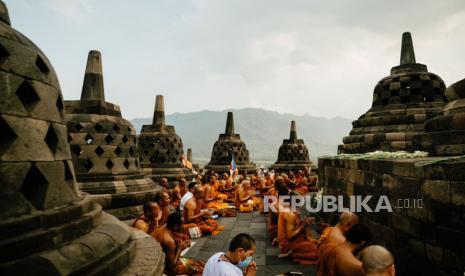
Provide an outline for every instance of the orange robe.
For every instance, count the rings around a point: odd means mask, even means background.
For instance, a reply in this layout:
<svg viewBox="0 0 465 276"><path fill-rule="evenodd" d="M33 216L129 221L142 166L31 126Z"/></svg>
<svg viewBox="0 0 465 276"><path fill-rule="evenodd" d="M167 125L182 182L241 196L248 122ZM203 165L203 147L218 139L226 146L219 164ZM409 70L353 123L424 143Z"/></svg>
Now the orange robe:
<svg viewBox="0 0 465 276"><path fill-rule="evenodd" d="M236 192L235 201L235 205L237 209L241 212L251 212L260 208L260 206L263 206L263 202L259 197L253 196L249 199L246 201L241 201L240 199L242 193L242 197L250 195L255 194L255 191L251 189L247 191L242 189L237 189Z"/></svg>
<svg viewBox="0 0 465 276"><path fill-rule="evenodd" d="M201 275L203 271L205 266L205 262L180 257L177 262L175 267L175 271L176 275ZM185 234L176 232L171 234L171 236L174 240L177 247L182 242L186 240L191 239ZM153 231L152 235L157 241L162 242L159 238L163 236L163 232L167 230L163 227L159 227ZM179 249L176 247L176 251ZM162 246L163 248L163 243Z"/></svg>
<svg viewBox="0 0 465 276"><path fill-rule="evenodd" d="M214 235L219 234L223 229L224 231L224 226L221 226L213 219L198 218L194 221L188 221L188 217L187 208L183 208L183 215L184 223L185 221L184 227L186 230L190 228L197 227L200 229L203 235L208 235L212 234ZM201 208L201 204L197 202L197 207L195 211L194 210L194 215L196 215L200 213Z"/></svg>
<svg viewBox="0 0 465 276"><path fill-rule="evenodd" d="M317 266L317 276L345 276L348 274L341 271L340 272L338 266L339 260L339 254L337 249L338 245L337 243L327 242L324 247L319 247L319 256Z"/></svg>
<svg viewBox="0 0 465 276"><path fill-rule="evenodd" d="M286 253L292 250L292 254L293 260L302 264L316 264L318 257L318 240L307 240L305 233L301 233L295 237L291 240L287 240L286 229L286 223L281 212L278 218L277 233L277 237L280 249L282 253ZM299 216L296 216L297 222L297 227L302 223Z"/></svg>
<svg viewBox="0 0 465 276"><path fill-rule="evenodd" d="M219 200L214 200L209 202L204 206L202 207L206 208L209 208L218 210L227 208L230 206L226 203L221 202L223 200L227 199L228 195L220 193L219 190L218 192L220 183L218 181L213 185L210 184L209 194L206 196L210 198L216 197L220 197L221 201Z"/></svg>

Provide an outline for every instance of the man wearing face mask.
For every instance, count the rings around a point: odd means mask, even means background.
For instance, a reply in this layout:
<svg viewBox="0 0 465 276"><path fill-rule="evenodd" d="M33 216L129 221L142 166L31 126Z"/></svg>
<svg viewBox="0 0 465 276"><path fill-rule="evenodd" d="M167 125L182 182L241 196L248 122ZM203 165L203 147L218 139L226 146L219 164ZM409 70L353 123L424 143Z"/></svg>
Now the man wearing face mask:
<svg viewBox="0 0 465 276"><path fill-rule="evenodd" d="M252 276L256 275L257 268L256 263L252 261L252 256L256 249L255 241L250 235L242 233L234 237L231 242L227 253L219 252L209 258L204 269L203 276Z"/></svg>

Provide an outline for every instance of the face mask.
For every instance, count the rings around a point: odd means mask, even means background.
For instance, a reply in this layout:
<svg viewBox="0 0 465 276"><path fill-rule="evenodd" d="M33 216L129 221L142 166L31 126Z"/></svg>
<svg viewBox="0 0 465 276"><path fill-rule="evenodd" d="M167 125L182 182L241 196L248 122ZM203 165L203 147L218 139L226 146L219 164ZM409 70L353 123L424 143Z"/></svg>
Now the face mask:
<svg viewBox="0 0 465 276"><path fill-rule="evenodd" d="M238 267L243 268L247 268L250 264L252 261L252 256L248 256L244 261L239 262Z"/></svg>

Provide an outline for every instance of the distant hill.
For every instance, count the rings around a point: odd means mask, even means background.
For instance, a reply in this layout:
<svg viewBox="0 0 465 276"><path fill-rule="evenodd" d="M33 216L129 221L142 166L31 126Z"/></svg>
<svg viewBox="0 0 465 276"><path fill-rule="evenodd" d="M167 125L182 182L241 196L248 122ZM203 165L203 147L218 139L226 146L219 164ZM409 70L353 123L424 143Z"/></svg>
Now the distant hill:
<svg viewBox="0 0 465 276"><path fill-rule="evenodd" d="M272 163L276 161L279 147L284 139L289 137L290 124L291 120L296 120L298 137L303 139L309 149L311 161L316 162L318 156L329 154L336 154L338 144L342 143L342 137L348 134L351 129L351 120L339 117L328 119L320 117L314 117L307 115L299 116L291 114L284 114L273 111L255 108L245 108L236 110L214 111L205 111L186 113L176 113L166 116L167 124L174 125L178 135L182 138L185 150L192 147L194 161L204 164L209 161L213 145L220 133L224 133L227 113L229 111L234 111L235 132L240 134L248 149L252 160L259 165ZM137 118L131 121L139 133L143 124L151 124L152 118Z"/></svg>

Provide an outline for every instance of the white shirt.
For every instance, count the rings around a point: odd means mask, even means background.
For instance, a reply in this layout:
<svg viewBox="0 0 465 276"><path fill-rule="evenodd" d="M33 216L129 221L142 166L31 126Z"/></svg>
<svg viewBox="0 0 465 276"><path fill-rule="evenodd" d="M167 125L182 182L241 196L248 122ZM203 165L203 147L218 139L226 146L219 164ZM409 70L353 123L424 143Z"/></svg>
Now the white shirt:
<svg viewBox="0 0 465 276"><path fill-rule="evenodd" d="M204 270L202 275L205 276L243 276L243 274L242 270L235 265L231 263L226 261L220 260L220 256L226 254L222 252L218 252L213 255L213 256L209 258L204 268Z"/></svg>
<svg viewBox="0 0 465 276"><path fill-rule="evenodd" d="M180 206L179 204L180 210L181 211L183 211L183 209L188 200L192 198L193 196L193 195L189 190L187 193L183 195L180 201Z"/></svg>

